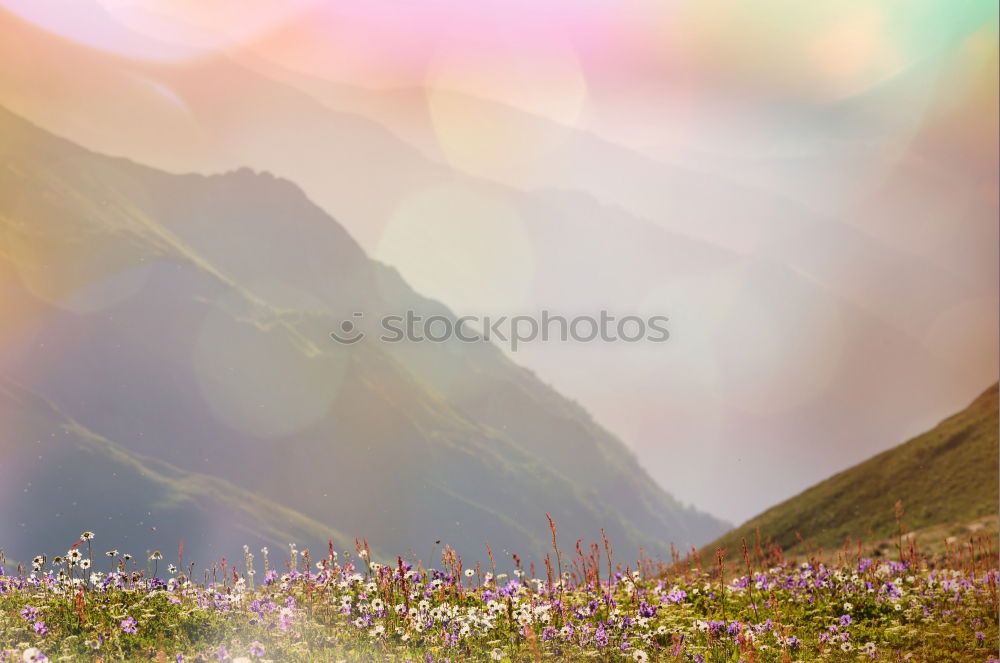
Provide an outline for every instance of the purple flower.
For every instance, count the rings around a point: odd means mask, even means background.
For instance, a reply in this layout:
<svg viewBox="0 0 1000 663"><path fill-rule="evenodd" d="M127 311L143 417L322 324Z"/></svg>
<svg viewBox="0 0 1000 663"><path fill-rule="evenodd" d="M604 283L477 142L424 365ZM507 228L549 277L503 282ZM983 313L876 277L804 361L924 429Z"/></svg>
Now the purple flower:
<svg viewBox="0 0 1000 663"><path fill-rule="evenodd" d="M48 633L48 629L43 621L39 621L34 623L32 629L38 634L43 636Z"/></svg>
<svg viewBox="0 0 1000 663"><path fill-rule="evenodd" d="M254 641L250 646L250 654L255 657L259 658L265 656L265 651L262 644L258 641Z"/></svg>
<svg viewBox="0 0 1000 663"><path fill-rule="evenodd" d="M982 644L985 639L985 634L982 632L976 632L975 634L975 638L977 642L977 643Z"/></svg>
<svg viewBox="0 0 1000 663"><path fill-rule="evenodd" d="M594 636L594 640L595 644L598 648L603 648L607 646L609 639L603 623L600 623L598 627L596 632Z"/></svg>
<svg viewBox="0 0 1000 663"><path fill-rule="evenodd" d="M123 632L133 634L137 632L137 623L135 619L131 617L129 617L122 621L120 625Z"/></svg>
<svg viewBox="0 0 1000 663"><path fill-rule="evenodd" d="M22 617L25 621L31 621L35 619L39 613L39 610L29 605L23 608L20 613Z"/></svg>
<svg viewBox="0 0 1000 663"><path fill-rule="evenodd" d="M669 593L665 598L668 601L672 603L678 603L683 601L686 599L687 595L686 591L682 590L677 590Z"/></svg>

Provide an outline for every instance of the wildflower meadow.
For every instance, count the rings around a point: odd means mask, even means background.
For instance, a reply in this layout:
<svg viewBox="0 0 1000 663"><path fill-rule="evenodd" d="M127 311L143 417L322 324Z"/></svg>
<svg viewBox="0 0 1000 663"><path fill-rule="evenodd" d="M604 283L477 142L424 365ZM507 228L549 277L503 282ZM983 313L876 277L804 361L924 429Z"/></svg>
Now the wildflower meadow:
<svg viewBox="0 0 1000 663"><path fill-rule="evenodd" d="M721 549L709 560L693 552L668 562L616 560L610 540L560 550L553 522L553 549L539 569L515 556L499 561L487 545L484 563L468 564L446 546L435 569L403 560L375 561L366 541L356 541L352 551L337 551L331 541L321 556L292 546L280 552L245 548L236 562L223 559L203 569L185 561L182 544L173 560L159 550L140 556L95 546L99 538L88 531L64 555L36 557L29 566L7 562L0 572L0 661L296 661L505 662L550 660L639 662L664 661L765 663L803 661L997 661L998 629L997 555L989 535L951 546L933 559L900 547L895 557L866 558L857 550L790 561L777 547L745 542L731 560Z"/></svg>

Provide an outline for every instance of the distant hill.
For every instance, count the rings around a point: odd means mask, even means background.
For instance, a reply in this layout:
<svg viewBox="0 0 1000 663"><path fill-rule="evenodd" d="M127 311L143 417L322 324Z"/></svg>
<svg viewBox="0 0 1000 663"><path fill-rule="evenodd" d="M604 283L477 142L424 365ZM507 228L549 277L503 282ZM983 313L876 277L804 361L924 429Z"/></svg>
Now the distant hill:
<svg viewBox="0 0 1000 663"><path fill-rule="evenodd" d="M434 560L440 540L469 558L483 556L486 540L499 552L539 557L549 548L548 511L569 545L577 538L595 539L604 526L624 560L644 549L651 555L665 555L670 543L698 545L724 532L726 523L676 501L653 481L622 442L595 423L586 412L507 359L497 347L483 343L385 344L374 334L351 346L336 344L328 335L357 310L373 321L386 312L452 315L445 307L414 292L395 271L368 258L345 230L290 182L245 169L215 176L175 175L82 149L0 109L0 311L0 372L56 405L64 415L130 453L165 462L187 473L216 477L339 532L367 536L376 548ZM28 534L38 535L59 509L52 504L24 513ZM105 507L95 502L78 526L94 528ZM0 431L7 445L31 445L35 440ZM191 551L212 538L186 540ZM28 487L15 473L11 490Z"/></svg>
<svg viewBox="0 0 1000 663"><path fill-rule="evenodd" d="M848 536L871 544L881 539L893 537L898 531L895 516L895 503L902 500L904 512L902 522L910 531L972 520L998 513L998 390L996 383L975 400L969 407L945 420L928 432L835 475L798 495L766 511L703 548L704 554L713 555L719 547L727 549L727 558L741 554L741 538L754 543L758 531L788 552L803 553L806 545L798 541L797 533L812 547L828 551L841 547Z"/></svg>

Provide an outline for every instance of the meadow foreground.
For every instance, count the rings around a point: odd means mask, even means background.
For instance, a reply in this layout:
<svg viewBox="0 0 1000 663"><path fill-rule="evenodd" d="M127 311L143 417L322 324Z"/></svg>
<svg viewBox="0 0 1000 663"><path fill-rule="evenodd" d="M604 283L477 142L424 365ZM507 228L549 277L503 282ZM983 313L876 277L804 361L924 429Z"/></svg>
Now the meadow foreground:
<svg viewBox="0 0 1000 663"><path fill-rule="evenodd" d="M34 559L31 571L20 567L0 569L0 661L415 661L675 661L751 663L805 661L996 661L998 608L996 555L986 537L955 547L932 564L913 552L899 560L862 558L841 551L835 562L786 562L778 551L745 550L742 559L701 561L695 556L668 566L641 561L619 565L608 542L567 553L556 548L537 577L524 571L515 555L510 575L477 565L468 568L446 547L438 569L415 568L398 558L392 566L375 563L363 543L352 554L328 549L322 559L291 546L285 555L246 549L238 565L224 560L206 570L168 561L156 550L142 561L115 550L98 551L89 532L64 557Z"/></svg>

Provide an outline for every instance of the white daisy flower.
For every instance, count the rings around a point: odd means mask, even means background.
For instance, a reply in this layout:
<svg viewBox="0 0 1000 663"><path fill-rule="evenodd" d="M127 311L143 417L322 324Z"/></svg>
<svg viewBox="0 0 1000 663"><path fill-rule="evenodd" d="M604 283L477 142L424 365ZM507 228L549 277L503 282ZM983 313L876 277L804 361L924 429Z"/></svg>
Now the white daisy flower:
<svg viewBox="0 0 1000 663"><path fill-rule="evenodd" d="M34 647L30 647L25 649L22 655L22 660L26 663L33 663L39 661L45 661L47 658L42 651Z"/></svg>

